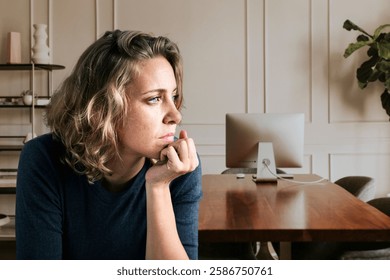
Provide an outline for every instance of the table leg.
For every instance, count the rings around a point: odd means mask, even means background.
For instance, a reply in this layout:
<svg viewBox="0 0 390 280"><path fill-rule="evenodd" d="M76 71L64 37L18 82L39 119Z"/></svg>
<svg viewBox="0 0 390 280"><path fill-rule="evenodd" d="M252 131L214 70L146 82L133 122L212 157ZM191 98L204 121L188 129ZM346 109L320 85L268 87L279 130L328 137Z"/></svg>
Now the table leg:
<svg viewBox="0 0 390 280"><path fill-rule="evenodd" d="M291 242L280 242L279 257L280 260L291 260Z"/></svg>
<svg viewBox="0 0 390 280"><path fill-rule="evenodd" d="M270 251L269 244L270 246L269 242L260 242L260 247L256 255L256 258L262 260L273 260L275 259L271 252Z"/></svg>

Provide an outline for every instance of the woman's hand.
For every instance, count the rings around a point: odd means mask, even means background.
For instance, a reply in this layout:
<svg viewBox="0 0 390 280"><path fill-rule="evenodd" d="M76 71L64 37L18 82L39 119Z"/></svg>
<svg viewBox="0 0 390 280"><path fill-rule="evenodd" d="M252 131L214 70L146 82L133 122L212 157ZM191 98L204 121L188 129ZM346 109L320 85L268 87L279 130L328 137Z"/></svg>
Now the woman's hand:
<svg viewBox="0 0 390 280"><path fill-rule="evenodd" d="M173 180L178 177L189 172L193 171L199 164L195 146L194 142L192 138L188 138L186 130L182 130L178 140L172 143L162 150L160 156L160 160L153 167L149 169L146 175L146 181L148 185L164 185L169 184Z"/></svg>
<svg viewBox="0 0 390 280"><path fill-rule="evenodd" d="M146 174L147 227L146 255L146 259L188 259L188 256L180 240L177 230L176 222L171 198L169 185L172 180L184 174L192 171L197 167L199 163L194 143L192 139L187 137L186 131L181 131L179 139L168 146L161 151L160 161L148 170Z"/></svg>

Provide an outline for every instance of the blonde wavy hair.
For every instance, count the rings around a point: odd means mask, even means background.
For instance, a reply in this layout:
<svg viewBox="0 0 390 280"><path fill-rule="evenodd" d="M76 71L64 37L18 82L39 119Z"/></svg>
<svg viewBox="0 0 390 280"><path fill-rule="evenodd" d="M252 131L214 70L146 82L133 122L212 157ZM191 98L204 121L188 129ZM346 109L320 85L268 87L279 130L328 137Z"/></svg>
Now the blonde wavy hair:
<svg viewBox="0 0 390 280"><path fill-rule="evenodd" d="M137 31L124 31L116 30L111 32L107 32L84 51L72 72L54 93L46 113L46 120L55 138L57 138L65 145L67 152L63 159L75 172L86 175L90 183L100 179L111 171L106 165L109 160L119 156L118 147L118 131L123 124L127 114L128 102L132 101L126 94L126 90L137 74L137 66L141 61L159 56L165 57L173 68L177 84L178 100L177 106L179 110L182 103L182 82L183 78L182 59L177 45L167 38L161 36L157 37Z"/></svg>

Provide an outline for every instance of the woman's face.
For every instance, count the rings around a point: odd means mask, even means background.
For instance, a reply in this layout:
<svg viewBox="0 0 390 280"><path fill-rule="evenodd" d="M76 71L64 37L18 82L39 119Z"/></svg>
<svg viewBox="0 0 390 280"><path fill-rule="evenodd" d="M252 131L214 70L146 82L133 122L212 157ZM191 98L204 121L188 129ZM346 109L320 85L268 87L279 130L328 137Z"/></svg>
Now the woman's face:
<svg viewBox="0 0 390 280"><path fill-rule="evenodd" d="M167 60L160 56L155 58L145 60L139 63L138 68L138 74L126 91L129 98L129 105L127 116L124 127L119 132L119 144L120 154L125 157L143 157L159 159L161 150L170 143L174 141L174 136L177 124L181 122L181 114L176 107L178 97L177 86L173 69Z"/></svg>

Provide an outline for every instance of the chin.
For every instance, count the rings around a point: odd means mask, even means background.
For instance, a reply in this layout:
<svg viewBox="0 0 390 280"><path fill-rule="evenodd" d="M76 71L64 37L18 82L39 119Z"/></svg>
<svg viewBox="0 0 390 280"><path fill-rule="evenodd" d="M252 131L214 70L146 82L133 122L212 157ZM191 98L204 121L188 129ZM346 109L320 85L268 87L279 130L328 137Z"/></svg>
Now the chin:
<svg viewBox="0 0 390 280"><path fill-rule="evenodd" d="M154 148L149 150L149 151L144 153L146 157L150 159L159 161L160 159L161 151L167 146L155 146Z"/></svg>
<svg viewBox="0 0 390 280"><path fill-rule="evenodd" d="M157 157L153 157L155 156L151 157L147 157L151 160L154 161L159 161L160 160L159 156Z"/></svg>
<svg viewBox="0 0 390 280"><path fill-rule="evenodd" d="M154 154L150 154L152 155L147 156L148 158L154 160L158 160L156 161L160 160L160 155L161 151L158 152Z"/></svg>

